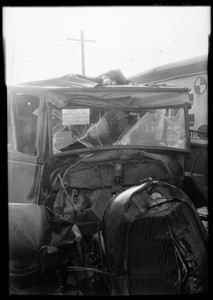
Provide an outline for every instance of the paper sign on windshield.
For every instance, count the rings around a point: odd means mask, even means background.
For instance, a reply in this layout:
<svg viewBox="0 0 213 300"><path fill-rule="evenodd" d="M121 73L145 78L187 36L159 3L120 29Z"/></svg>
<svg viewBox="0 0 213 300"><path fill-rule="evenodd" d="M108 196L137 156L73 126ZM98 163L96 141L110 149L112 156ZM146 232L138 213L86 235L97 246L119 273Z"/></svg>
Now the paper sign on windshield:
<svg viewBox="0 0 213 300"><path fill-rule="evenodd" d="M70 126L71 125L85 125L90 123L89 116L90 116L89 111L89 109L62 109L62 125Z"/></svg>

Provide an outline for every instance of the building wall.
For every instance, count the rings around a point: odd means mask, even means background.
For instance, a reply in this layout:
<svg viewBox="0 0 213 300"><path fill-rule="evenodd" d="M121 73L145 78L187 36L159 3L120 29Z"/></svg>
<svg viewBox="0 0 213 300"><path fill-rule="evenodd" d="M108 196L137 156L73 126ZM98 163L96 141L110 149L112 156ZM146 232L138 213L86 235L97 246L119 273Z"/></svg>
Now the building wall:
<svg viewBox="0 0 213 300"><path fill-rule="evenodd" d="M190 88L193 95L193 102L192 107L189 111L189 115L194 118L194 122L190 122L190 129L198 130L198 128L202 125L208 125L208 86L205 84L202 85L200 89L201 94L200 92L199 94L198 82L204 78L204 83L208 83L208 79L207 72L200 74L177 78L165 80L157 81L159 83L164 83L177 86ZM203 140L199 138L198 134L195 132L191 132L191 139L192 143L194 143L207 144L207 140ZM201 77L202 75L202 78L198 78ZM195 86L196 83L196 88Z"/></svg>
<svg viewBox="0 0 213 300"><path fill-rule="evenodd" d="M189 109L189 117L191 121L190 124L190 130L197 130L202 125L208 125L208 86L204 84L199 89L198 84L201 78L198 77L202 76L204 79L204 83L208 83L208 79L207 72L199 74L165 80L154 81L157 83L172 85L182 87L186 87L191 89L190 94L193 93L193 103L191 109ZM186 165L186 171L191 172L193 168L195 173L202 174L207 176L208 172L208 140L201 139L196 132L190 131L191 139L191 146L192 152L187 160Z"/></svg>

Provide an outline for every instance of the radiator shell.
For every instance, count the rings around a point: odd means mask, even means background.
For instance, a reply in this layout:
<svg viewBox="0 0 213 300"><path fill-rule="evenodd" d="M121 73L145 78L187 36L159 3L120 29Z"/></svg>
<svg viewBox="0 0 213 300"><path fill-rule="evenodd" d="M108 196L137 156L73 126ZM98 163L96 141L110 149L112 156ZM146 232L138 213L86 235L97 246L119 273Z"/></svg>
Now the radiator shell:
<svg viewBox="0 0 213 300"><path fill-rule="evenodd" d="M202 223L194 206L188 196L176 187L161 182L155 181L156 182L146 183L128 190L115 197L109 204L103 216L102 223L102 230L105 243L108 271L114 275L111 278L112 294L119 295L166 294L203 293L207 291L207 244L207 235ZM151 200L150 193L157 192L169 199L169 201L150 207Z"/></svg>

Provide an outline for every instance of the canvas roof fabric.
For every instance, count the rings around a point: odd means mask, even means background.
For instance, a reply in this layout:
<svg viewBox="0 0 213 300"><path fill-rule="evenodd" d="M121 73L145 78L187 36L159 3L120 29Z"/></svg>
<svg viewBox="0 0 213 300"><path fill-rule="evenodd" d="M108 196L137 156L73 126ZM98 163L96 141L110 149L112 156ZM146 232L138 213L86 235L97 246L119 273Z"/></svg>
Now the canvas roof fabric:
<svg viewBox="0 0 213 300"><path fill-rule="evenodd" d="M69 105L92 106L122 109L127 108L161 108L170 106L175 107L185 106L190 107L189 94L188 96L189 89L187 88L166 87L157 85L130 84L117 85L115 81L109 85L105 84L101 77L93 77L73 75L68 75L61 77L19 84L18 86L30 90L44 90L47 94L47 101L59 107L63 107Z"/></svg>

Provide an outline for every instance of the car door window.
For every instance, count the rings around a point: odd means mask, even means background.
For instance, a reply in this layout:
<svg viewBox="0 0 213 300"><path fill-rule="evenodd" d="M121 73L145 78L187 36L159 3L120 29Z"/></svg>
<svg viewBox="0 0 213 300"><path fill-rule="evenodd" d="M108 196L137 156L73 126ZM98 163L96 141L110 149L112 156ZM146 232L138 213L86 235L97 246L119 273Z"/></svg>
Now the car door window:
<svg viewBox="0 0 213 300"><path fill-rule="evenodd" d="M38 133L37 124L38 126L38 116L39 98L35 96L27 94L22 93L18 93L15 97L15 101L16 119L15 123L17 124L16 128L17 140L17 150L23 153L36 156L37 152L36 142Z"/></svg>

